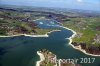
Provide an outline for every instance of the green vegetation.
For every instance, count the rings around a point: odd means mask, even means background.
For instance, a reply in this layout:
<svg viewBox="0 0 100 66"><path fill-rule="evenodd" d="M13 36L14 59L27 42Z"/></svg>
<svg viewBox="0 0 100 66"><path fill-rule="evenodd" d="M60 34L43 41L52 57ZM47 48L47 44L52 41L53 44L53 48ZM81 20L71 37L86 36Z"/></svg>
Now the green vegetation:
<svg viewBox="0 0 100 66"><path fill-rule="evenodd" d="M55 65L60 66L76 66L78 64L73 64L68 62L67 63L65 59L65 62L62 58L63 62L60 62L60 64L55 60L58 60L56 56L56 55L49 51L45 49L41 49L43 50L39 51L42 55L43 53L44 59L44 60L40 62L40 66L57 66ZM79 66L80 66L80 65L79 64Z"/></svg>
<svg viewBox="0 0 100 66"><path fill-rule="evenodd" d="M6 29L0 29L0 35L6 35Z"/></svg>
<svg viewBox="0 0 100 66"><path fill-rule="evenodd" d="M99 26L100 26L100 17L81 17L79 18L70 18L70 21L67 21L63 22L63 26L67 27L75 31L76 33L77 31L77 36L73 39L73 43L74 42L80 43L83 42L87 44L87 46L93 45L98 46L100 46L100 43L99 42L95 42L94 40L96 36L96 35L100 35L100 28L95 28ZM100 38L100 37L98 38L99 40Z"/></svg>
<svg viewBox="0 0 100 66"><path fill-rule="evenodd" d="M32 13L28 12L30 13L24 12L10 11L4 10L6 11L0 11L0 35L4 35L2 36L8 35L23 34L27 34L38 35L42 35L46 34L46 33L51 31L56 29L42 29L38 28L36 24L32 21L35 20L39 18L45 18L45 17L41 15L40 17L40 14L35 12L36 13ZM38 14L39 14L39 16L34 16Z"/></svg>
<svg viewBox="0 0 100 66"><path fill-rule="evenodd" d="M40 35L46 34L46 33L51 31L56 29L42 29L38 28L36 24L32 21L40 18L42 19L43 18L51 18L53 17L48 17L47 14L40 12L26 12L10 11L11 10L7 11L6 10L4 11L0 11L0 35L8 35L21 34L25 34ZM61 14L60 16L59 16L55 14L47 13L50 15L56 16L55 17L57 21L58 19L58 22L62 22L63 26L67 27L77 32L77 34L73 40L73 42L77 42L79 43L83 42L87 44L87 46L93 45L98 46L100 46L100 17L86 17L80 16L80 18L78 14L71 13L67 14L65 14L66 16L65 15L63 19Z"/></svg>

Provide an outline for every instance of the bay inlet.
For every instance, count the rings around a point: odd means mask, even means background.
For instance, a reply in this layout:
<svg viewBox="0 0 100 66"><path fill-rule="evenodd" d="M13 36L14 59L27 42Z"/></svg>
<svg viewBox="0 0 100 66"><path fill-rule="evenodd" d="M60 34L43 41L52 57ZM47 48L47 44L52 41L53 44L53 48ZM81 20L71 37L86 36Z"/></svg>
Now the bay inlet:
<svg viewBox="0 0 100 66"><path fill-rule="evenodd" d="M58 31L52 32L48 34L50 36L48 37L35 37L23 36L7 37L0 37L0 66L34 66L36 65L36 61L40 60L39 59L39 56L37 55L37 51L41 49L46 49L52 52L57 55L57 58L60 59L68 59L68 58L72 59L77 58L75 59L86 58L95 58L95 59L94 63L80 63L81 59L78 63L84 66L100 66L100 57L95 57L87 55L79 51L78 51L70 46L69 44L69 40L65 38L68 38L72 36L73 34L73 32L64 28L58 26L60 25L56 23L54 25L54 23L52 24L50 23L48 28L47 20L38 20L36 21L37 23L44 22L42 23L38 26L45 29L50 28L58 28L62 31ZM48 22L51 21L50 19ZM53 27L54 26L56 27Z"/></svg>

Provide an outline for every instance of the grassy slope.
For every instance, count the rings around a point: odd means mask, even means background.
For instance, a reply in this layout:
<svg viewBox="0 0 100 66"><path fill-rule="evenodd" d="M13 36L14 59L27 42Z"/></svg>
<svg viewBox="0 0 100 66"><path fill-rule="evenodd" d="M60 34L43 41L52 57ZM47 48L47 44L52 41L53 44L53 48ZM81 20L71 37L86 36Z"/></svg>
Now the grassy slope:
<svg viewBox="0 0 100 66"><path fill-rule="evenodd" d="M12 23L9 23L9 22L3 20L0 20L0 24L3 23L7 24L9 27L14 27L15 29L16 27L22 27L28 30L28 32L32 32L32 28L30 27L27 22L12 21L12 20L10 21L10 20L9 21ZM40 29L40 28L34 28L34 30L36 31L35 35L43 35L46 34L48 32L52 31L52 30L55 30L55 29ZM4 33L0 35L6 35L6 30L5 29L2 29L0 28L0 31L1 33ZM12 21L12 22L11 21Z"/></svg>
<svg viewBox="0 0 100 66"><path fill-rule="evenodd" d="M32 33L33 28L36 32L35 35L41 35L46 34L46 33L51 31L56 29L42 29L30 27L28 22L23 22L18 20L6 18L3 19L5 20L1 20L0 18L0 26L2 24L6 24L7 26L11 28L12 26L14 30L15 29L18 27L22 27L26 29L26 31L27 29L29 33ZM4 12L0 11L0 15L6 16L9 17L10 16L15 17L26 18L27 16L23 13L11 11L2 11ZM6 35L6 32L9 32L5 29L0 28L0 35ZM34 20L38 18L41 18L39 17L36 18L33 14L34 17L30 17Z"/></svg>
<svg viewBox="0 0 100 66"><path fill-rule="evenodd" d="M64 26L74 30L75 31L80 33L82 33L82 36L80 38L76 38L76 37L73 39L73 41L80 43L80 42L84 42L87 43L87 45L91 46L90 45L100 46L100 44L99 43L95 43L93 42L93 38L95 37L96 34L99 34L100 35L100 31L99 30L96 30L96 26L100 26L100 17L93 18L94 17L90 18L90 17L84 17L84 18L71 18L70 21L66 21L63 23ZM94 44L93 44L94 43Z"/></svg>

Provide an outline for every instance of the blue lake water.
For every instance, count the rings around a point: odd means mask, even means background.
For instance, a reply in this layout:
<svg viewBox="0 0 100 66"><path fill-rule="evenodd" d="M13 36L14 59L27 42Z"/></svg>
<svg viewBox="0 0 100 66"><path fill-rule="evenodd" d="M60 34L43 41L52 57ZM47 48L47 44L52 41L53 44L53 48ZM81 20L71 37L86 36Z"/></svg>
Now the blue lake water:
<svg viewBox="0 0 100 66"><path fill-rule="evenodd" d="M46 29L55 28L59 28L60 25L59 22L58 22L55 20L46 19L43 19L39 20L33 21L38 24L38 27Z"/></svg>
<svg viewBox="0 0 100 66"><path fill-rule="evenodd" d="M42 49L46 49L52 52L57 55L57 58L67 59L70 58L70 59L77 58L77 59L84 58L96 58L95 62L90 64L81 64L84 66L100 66L100 57L94 57L86 55L83 53L79 51L74 49L68 44L69 40L65 39L66 38L70 37L73 33L70 31L63 28L59 27L61 25L59 24L56 22L55 22L52 20L36 20L38 21L34 21L38 24L38 27L48 29L46 28L60 28L61 30L62 31L53 32L49 34L49 37L43 37L39 38L38 36L38 38L30 37L21 36L15 37L4 38L0 38L0 66L35 66L36 61L39 60L39 56L35 53L39 50ZM52 27L55 25L57 27ZM52 21L54 22L53 24Z"/></svg>

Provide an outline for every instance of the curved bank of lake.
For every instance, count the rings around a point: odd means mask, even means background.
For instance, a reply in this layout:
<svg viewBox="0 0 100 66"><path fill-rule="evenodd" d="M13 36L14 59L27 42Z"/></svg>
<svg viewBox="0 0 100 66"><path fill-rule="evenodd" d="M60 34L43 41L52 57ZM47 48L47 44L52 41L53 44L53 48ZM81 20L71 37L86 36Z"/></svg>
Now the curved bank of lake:
<svg viewBox="0 0 100 66"><path fill-rule="evenodd" d="M76 59L85 58L96 58L95 62L90 64L81 64L84 66L100 66L100 57L93 57L85 54L72 48L69 44L69 40L65 38L68 38L72 36L73 32L69 31L71 30L66 30L65 28L61 28L60 27L61 31L52 32L48 34L50 36L48 37L31 37L25 36L27 37L23 36L9 37L4 38L6 37L0 38L0 66L35 66L37 60L39 60L39 56L37 55L37 51L41 49L45 49L44 48L52 52L57 55L58 58L66 59L70 58L71 59L78 58ZM44 20L41 21L40 19L38 22L41 22L39 21L43 22ZM44 26L46 27L48 26L46 26L44 24L43 29L44 27ZM81 61L80 59L79 63ZM50 26L49 27L50 29Z"/></svg>

